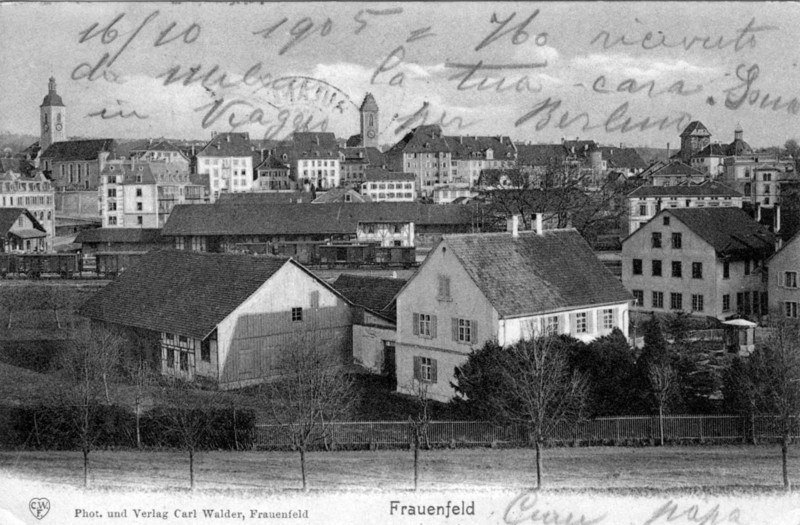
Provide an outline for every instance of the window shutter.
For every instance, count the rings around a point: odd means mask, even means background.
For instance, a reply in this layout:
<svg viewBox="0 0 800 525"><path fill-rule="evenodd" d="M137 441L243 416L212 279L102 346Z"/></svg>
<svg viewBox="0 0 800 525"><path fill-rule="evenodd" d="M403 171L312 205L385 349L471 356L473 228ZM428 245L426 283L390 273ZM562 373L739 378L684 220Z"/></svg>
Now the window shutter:
<svg viewBox="0 0 800 525"><path fill-rule="evenodd" d="M437 336L437 316L435 315L431 315L431 338L436 338Z"/></svg>
<svg viewBox="0 0 800 525"><path fill-rule="evenodd" d="M418 356L414 356L413 359L413 369L414 379L418 380L418 381L422 379L421 370L421 358Z"/></svg>
<svg viewBox="0 0 800 525"><path fill-rule="evenodd" d="M413 313L412 321L413 329L413 334L415 335L419 335L419 314L417 313Z"/></svg>
<svg viewBox="0 0 800 525"><path fill-rule="evenodd" d="M454 341L458 341L458 319L456 318L451 318L452 340Z"/></svg>
<svg viewBox="0 0 800 525"><path fill-rule="evenodd" d="M470 321L471 329L471 340L470 342L474 343L478 341L478 324L476 320L472 320Z"/></svg>
<svg viewBox="0 0 800 525"><path fill-rule="evenodd" d="M435 359L431 359L431 382L436 383L437 381L438 374L437 369L438 369L437 364L437 360Z"/></svg>
<svg viewBox="0 0 800 525"><path fill-rule="evenodd" d="M570 331L574 331L577 330L577 314L575 313L570 313L569 316L569 325L565 327L565 333L570 333Z"/></svg>

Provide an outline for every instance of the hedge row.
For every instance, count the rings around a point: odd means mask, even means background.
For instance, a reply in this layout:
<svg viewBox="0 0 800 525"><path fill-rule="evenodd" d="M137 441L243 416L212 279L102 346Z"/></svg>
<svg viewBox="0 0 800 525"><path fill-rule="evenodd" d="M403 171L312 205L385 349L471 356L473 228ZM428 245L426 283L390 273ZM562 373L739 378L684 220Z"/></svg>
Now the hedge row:
<svg viewBox="0 0 800 525"><path fill-rule="evenodd" d="M141 414L139 422L139 432L142 447L186 448L190 444L197 450L231 450L252 448L255 440L256 415L252 410L235 410L230 408L187 409L157 408ZM34 406L0 408L0 446L11 448L28 448L52 450L80 450L84 441L82 429L85 415L79 407L59 407L40 405ZM87 438L93 449L121 448L135 448L137 444L136 416L129 408L112 405L103 405L90 408Z"/></svg>

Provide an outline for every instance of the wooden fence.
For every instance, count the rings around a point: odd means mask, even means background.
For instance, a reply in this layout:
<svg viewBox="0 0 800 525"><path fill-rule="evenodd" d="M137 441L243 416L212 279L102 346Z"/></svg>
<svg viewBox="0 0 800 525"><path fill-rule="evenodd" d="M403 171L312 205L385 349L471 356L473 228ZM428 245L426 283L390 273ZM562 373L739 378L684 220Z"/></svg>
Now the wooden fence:
<svg viewBox="0 0 800 525"><path fill-rule="evenodd" d="M778 419L774 416L757 416L752 419L740 416L695 416L673 415L664 417L664 438L670 442L681 441L715 442L730 441L772 440L780 437ZM632 416L628 417L613 417L584 420L578 423L559 425L552 434L549 441L554 444L591 443L596 444L622 444L645 441L658 441L660 433L658 416ZM529 442L527 429L523 426L502 426L487 422L469 421L432 421L427 426L427 442L434 446L486 446L491 445L522 446ZM361 448L406 446L411 443L412 432L408 422L338 422L327 425L324 437L326 443L338 446ZM286 428L279 425L257 425L256 448L287 448L291 446L291 440Z"/></svg>

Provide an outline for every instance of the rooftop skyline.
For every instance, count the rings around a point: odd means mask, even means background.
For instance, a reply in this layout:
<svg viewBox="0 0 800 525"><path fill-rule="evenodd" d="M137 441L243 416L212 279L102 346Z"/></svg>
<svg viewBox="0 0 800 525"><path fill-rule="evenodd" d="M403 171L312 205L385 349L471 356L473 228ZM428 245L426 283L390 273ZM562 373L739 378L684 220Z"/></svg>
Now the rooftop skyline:
<svg viewBox="0 0 800 525"><path fill-rule="evenodd" d="M39 135L39 111L51 75L67 109L68 136L132 138L159 137L207 139L213 131L248 131L252 138L284 138L298 126L330 131L343 138L360 132L358 109L368 92L373 94L380 109L380 144L395 144L408 128L439 122L449 135L510 135L515 141L558 142L562 138L590 138L602 143L678 148L680 131L693 120L701 120L712 134L712 141L731 142L738 124L744 129L744 139L755 147L778 145L798 136L800 70L797 44L800 28L800 5L783 3L717 3L586 3L521 4L501 3L366 4L354 3L207 4L123 3L59 4L5 4L0 6L0 59L10 73L0 78L0 130ZM30 19L43 18L47 31L31 31Z"/></svg>

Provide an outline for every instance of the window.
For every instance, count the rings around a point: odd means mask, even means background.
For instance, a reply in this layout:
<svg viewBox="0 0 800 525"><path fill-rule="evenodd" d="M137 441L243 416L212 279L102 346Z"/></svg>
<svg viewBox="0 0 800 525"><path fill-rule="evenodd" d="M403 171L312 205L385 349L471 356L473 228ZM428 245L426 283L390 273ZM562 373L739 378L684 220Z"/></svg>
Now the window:
<svg viewBox="0 0 800 525"><path fill-rule="evenodd" d="M108 189L108 197L111 198L115 198L116 196L116 189Z"/></svg>
<svg viewBox="0 0 800 525"><path fill-rule="evenodd" d="M452 332L453 340L462 343L473 343L476 339L476 322L471 320L452 318Z"/></svg>
<svg viewBox="0 0 800 525"><path fill-rule="evenodd" d="M142 190L141 188L137 188L136 191L136 197L142 197Z"/></svg>
<svg viewBox="0 0 800 525"><path fill-rule="evenodd" d="M113 216L109 217L109 225L117 225L117 218L116 216Z"/></svg>
<svg viewBox="0 0 800 525"><path fill-rule="evenodd" d="M610 330L614 328L614 309L601 309L602 327L605 330Z"/></svg>
<svg viewBox="0 0 800 525"><path fill-rule="evenodd" d="M210 339L206 339L201 342L201 361L206 362L210 362Z"/></svg>
<svg viewBox="0 0 800 525"><path fill-rule="evenodd" d="M798 318L798 302L791 302L787 301L784 304L785 317L790 318Z"/></svg>
<svg viewBox="0 0 800 525"><path fill-rule="evenodd" d="M136 210L138 211L142 211L143 209L143 203L139 202L137 202L136 205Z"/></svg>
<svg viewBox="0 0 800 525"><path fill-rule="evenodd" d="M682 310L682 293L670 293L670 308L673 310Z"/></svg>
<svg viewBox="0 0 800 525"><path fill-rule="evenodd" d="M644 291L642 290L633 290L632 293L634 297L634 305L637 306L644 306Z"/></svg>
<svg viewBox="0 0 800 525"><path fill-rule="evenodd" d="M730 266L728 261L724 261L723 264L723 278L726 279L730 278Z"/></svg>
<svg viewBox="0 0 800 525"><path fill-rule="evenodd" d="M166 351L167 352L166 365L169 368L174 368L174 349L170 348L167 348Z"/></svg>
<svg viewBox="0 0 800 525"><path fill-rule="evenodd" d="M426 357L414 356L414 375L415 379L422 382L433 383L437 382L437 361L434 359Z"/></svg>
<svg viewBox="0 0 800 525"><path fill-rule="evenodd" d="M663 219L663 225L668 226L670 225L670 217L668 216L664 216Z"/></svg>
<svg viewBox="0 0 800 525"><path fill-rule="evenodd" d="M700 295L692 294L692 311L700 312L704 311L704 296Z"/></svg>
<svg viewBox="0 0 800 525"><path fill-rule="evenodd" d="M109 201L108 206L108 210L110 211L114 211L117 209L116 202L114 201Z"/></svg>
<svg viewBox="0 0 800 525"><path fill-rule="evenodd" d="M422 337L432 338L436 338L436 315L414 313L412 322L413 324L413 333Z"/></svg>
<svg viewBox="0 0 800 525"><path fill-rule="evenodd" d="M662 261L660 260L653 260L651 264L652 274L652 276L662 276Z"/></svg>
<svg viewBox="0 0 800 525"><path fill-rule="evenodd" d="M451 301L450 288L450 280L449 276L439 275L438 277L437 296L437 300L444 301Z"/></svg>
<svg viewBox="0 0 800 525"><path fill-rule="evenodd" d="M293 307L291 310L291 319L293 322L298 321L302 321L303 319L303 311L302 307Z"/></svg>
<svg viewBox="0 0 800 525"><path fill-rule="evenodd" d="M792 271L788 271L784 273L784 286L788 288L797 288L798 286L797 276L797 272Z"/></svg>
<svg viewBox="0 0 800 525"><path fill-rule="evenodd" d="M543 331L545 335L555 335L559 333L559 316L547 316L544 321L544 329Z"/></svg>
<svg viewBox="0 0 800 525"><path fill-rule="evenodd" d="M652 294L652 308L663 308L664 302L664 297L663 292L653 291Z"/></svg>
<svg viewBox="0 0 800 525"><path fill-rule="evenodd" d="M682 234L679 232L673 232L671 238L672 244L672 248L675 249L681 249L682 247Z"/></svg>
<svg viewBox="0 0 800 525"><path fill-rule="evenodd" d="M730 295L728 294L724 294L722 298L722 310L725 312L730 311L731 307L730 300Z"/></svg>
<svg viewBox="0 0 800 525"><path fill-rule="evenodd" d="M639 215L642 216L647 216L647 206L645 205L639 205Z"/></svg>
<svg viewBox="0 0 800 525"><path fill-rule="evenodd" d="M180 236L176 236L178 237L175 237L175 249L179 250L183 250L184 248L184 238Z"/></svg>
<svg viewBox="0 0 800 525"><path fill-rule="evenodd" d="M180 370L183 371L188 371L189 368L188 363L188 352L185 352L181 351L180 354Z"/></svg>
<svg viewBox="0 0 800 525"><path fill-rule="evenodd" d="M587 312L582 312L575 315L575 322L576 320L575 329L575 333L587 333L588 331Z"/></svg>
<svg viewBox="0 0 800 525"><path fill-rule="evenodd" d="M682 277L682 263L679 261L672 261L671 265L672 269L672 277L676 277L678 278Z"/></svg>
<svg viewBox="0 0 800 525"><path fill-rule="evenodd" d="M633 259L632 271L633 275L642 275L642 259Z"/></svg>
<svg viewBox="0 0 800 525"><path fill-rule="evenodd" d="M697 279L702 279L702 262L693 262L692 265L692 278Z"/></svg>
<svg viewBox="0 0 800 525"><path fill-rule="evenodd" d="M652 247L655 248L660 248L662 247L661 238L662 240L661 233L659 232L653 232L652 235Z"/></svg>
<svg viewBox="0 0 800 525"><path fill-rule="evenodd" d="M137 216L137 225L142 225L143 223L143 217L141 216Z"/></svg>

